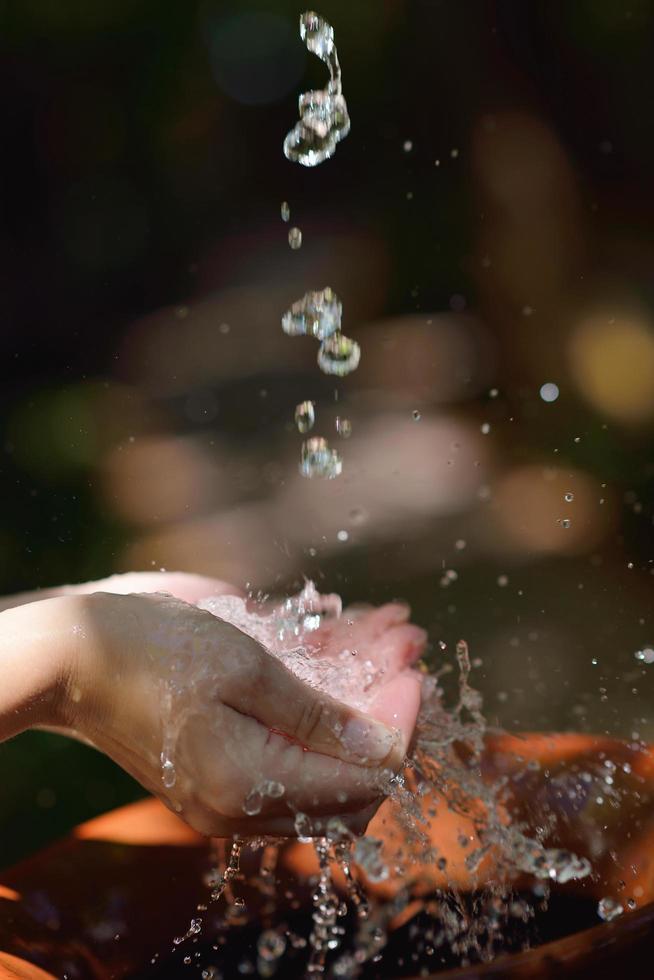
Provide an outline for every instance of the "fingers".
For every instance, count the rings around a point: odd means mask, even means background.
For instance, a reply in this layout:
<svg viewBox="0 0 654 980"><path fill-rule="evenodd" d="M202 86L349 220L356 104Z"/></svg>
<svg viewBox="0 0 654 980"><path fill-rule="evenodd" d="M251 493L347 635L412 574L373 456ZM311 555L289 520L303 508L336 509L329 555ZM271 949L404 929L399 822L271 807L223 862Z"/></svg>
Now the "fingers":
<svg viewBox="0 0 654 980"><path fill-rule="evenodd" d="M239 634L238 644L241 650L239 669L219 683L218 694L224 702L241 713L255 718L268 728L282 733L311 751L328 755L360 765L400 767L403 757L398 733L361 712L307 685L244 634Z"/></svg>
<svg viewBox="0 0 654 980"><path fill-rule="evenodd" d="M294 819L297 812L306 813L312 818L342 814L357 814L357 827L369 818L376 802L380 797L378 772L308 751L267 730L255 720L223 707L210 723L203 717L198 717L186 730L179 748L187 768L192 765L197 795L205 806L249 831L265 821L268 828L271 820L284 821L288 833L295 835ZM277 784L278 795L272 797L260 788L270 781ZM215 736L217 729L225 733L222 741Z"/></svg>
<svg viewBox="0 0 654 980"><path fill-rule="evenodd" d="M406 754L415 726L421 701L421 687L422 675L413 670L404 670L381 688L375 699L368 709L373 717L399 731L401 736L400 747L402 754Z"/></svg>

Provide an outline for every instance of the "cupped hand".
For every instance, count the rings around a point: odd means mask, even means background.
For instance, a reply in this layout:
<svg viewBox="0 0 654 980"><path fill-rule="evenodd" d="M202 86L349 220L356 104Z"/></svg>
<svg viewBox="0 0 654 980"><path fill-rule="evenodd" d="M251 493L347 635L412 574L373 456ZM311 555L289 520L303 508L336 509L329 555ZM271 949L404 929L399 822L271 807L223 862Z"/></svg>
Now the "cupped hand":
<svg viewBox="0 0 654 980"><path fill-rule="evenodd" d="M62 675L45 724L71 733L103 750L200 832L218 836L262 834L294 836L296 813L308 814L317 833L325 818L339 813L353 829L362 830L381 798L380 771L400 768L414 727L420 699L419 676L409 668L424 648L424 633L407 622L408 610L395 604L342 617L311 635L311 646L321 658L341 657L344 649L372 664L377 675L375 693L365 713L303 683L249 636L193 604L204 596L238 591L222 583L190 575L146 574L114 577L104 582L66 588L50 599L2 613L5 636L29 628L35 643L52 641L64 651ZM173 762L162 779L162 754ZM19 597L24 605L39 595Z"/></svg>

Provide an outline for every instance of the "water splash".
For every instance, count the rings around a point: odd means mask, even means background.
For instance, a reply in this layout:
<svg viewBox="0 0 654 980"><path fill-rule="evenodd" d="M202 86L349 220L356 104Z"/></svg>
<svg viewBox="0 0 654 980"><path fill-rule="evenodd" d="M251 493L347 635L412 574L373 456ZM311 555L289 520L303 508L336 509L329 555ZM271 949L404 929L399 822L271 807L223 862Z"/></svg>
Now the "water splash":
<svg viewBox="0 0 654 980"><path fill-rule="evenodd" d="M415 903L414 885L423 889L432 867L447 875L447 863L430 831L430 820L442 807L465 819L469 831L458 840L467 871L479 884L472 907L466 897L440 887L424 906L427 933L416 934L416 949L434 943L462 958L490 959L499 946L503 928L517 917L526 922L533 913L534 901L546 901L551 883L583 878L591 872L590 861L562 848L546 847L538 836L527 835L522 825L506 820L511 787L506 779L483 774L482 758L487 730L481 695L471 683L473 665L466 643L460 640L455 650L458 685L453 705L447 707L438 674L424 676L423 697L413 747L404 772L380 771L378 791L391 801L390 821L396 825L395 843L390 846L373 836L356 837L338 816L319 827L307 813L295 811L295 830L301 842L310 843L315 851L317 872L312 887L312 925L308 941L289 933L272 932L272 910L262 921L256 952L260 977L284 970L285 958L308 946L307 975L359 976L364 964L383 956L390 926ZM220 595L203 601L198 605L253 637L302 680L364 711L374 700L384 679L365 658L322 654L314 635L325 625L332 632L343 611L338 595L321 595L309 581L301 592L278 603ZM205 702L209 718L212 659L201 657L197 643L188 661L171 663L170 729L167 734L167 757L174 763L175 737L184 725L185 712L195 712ZM253 922L260 914L231 893L231 885L238 880L243 841L234 841L221 872L219 867L207 878L212 900L227 903L223 918L230 927ZM264 848L259 876L247 878L246 888L256 887L274 911L277 850L268 839L247 841L248 851ZM267 799L286 798L283 784L262 779L243 800L243 811L253 815L263 811ZM531 876L540 897L527 902L515 896L507 883L524 874ZM186 940L195 941L203 920L196 915L185 934L175 940L176 947ZM368 897L365 883L391 885L400 877L400 887ZM619 913L607 898L598 914L608 917ZM489 860L493 868L493 883L488 881L483 868Z"/></svg>
<svg viewBox="0 0 654 980"><path fill-rule="evenodd" d="M300 35L308 50L325 63L329 70L330 77L325 89L302 93L299 98L299 121L287 135L283 144L284 155L291 161L309 167L318 165L333 156L337 145L350 131L350 121L347 107L342 91L341 72L332 27L326 20L310 10L300 16Z"/></svg>

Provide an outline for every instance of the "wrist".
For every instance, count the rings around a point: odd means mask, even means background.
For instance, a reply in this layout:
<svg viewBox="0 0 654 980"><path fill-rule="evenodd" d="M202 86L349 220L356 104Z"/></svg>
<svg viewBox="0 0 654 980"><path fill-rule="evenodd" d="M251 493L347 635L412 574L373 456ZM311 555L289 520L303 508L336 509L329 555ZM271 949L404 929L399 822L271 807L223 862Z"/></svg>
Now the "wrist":
<svg viewBox="0 0 654 980"><path fill-rule="evenodd" d="M29 728L42 725L64 727L70 724L72 701L75 696L73 676L82 634L76 626L76 616L79 612L79 600L75 598L53 598L10 609L0 612L0 674L2 681L0 692L0 741Z"/></svg>

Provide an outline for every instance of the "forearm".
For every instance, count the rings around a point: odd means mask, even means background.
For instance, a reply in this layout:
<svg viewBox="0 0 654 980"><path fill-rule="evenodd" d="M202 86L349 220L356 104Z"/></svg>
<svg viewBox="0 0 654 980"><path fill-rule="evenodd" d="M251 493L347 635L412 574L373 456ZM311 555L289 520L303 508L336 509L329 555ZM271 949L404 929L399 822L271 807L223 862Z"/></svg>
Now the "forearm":
<svg viewBox="0 0 654 980"><path fill-rule="evenodd" d="M63 725L67 722L65 705L71 694L69 687L70 669L79 641L70 604L77 600L56 598L8 609L0 613L0 742L35 725Z"/></svg>

